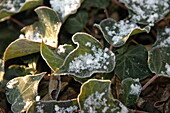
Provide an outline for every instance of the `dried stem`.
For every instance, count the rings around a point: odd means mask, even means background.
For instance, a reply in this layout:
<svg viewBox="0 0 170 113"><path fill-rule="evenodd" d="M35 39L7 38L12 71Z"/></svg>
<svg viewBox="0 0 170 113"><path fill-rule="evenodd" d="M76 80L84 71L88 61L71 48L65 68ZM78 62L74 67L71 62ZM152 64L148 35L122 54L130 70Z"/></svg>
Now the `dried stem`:
<svg viewBox="0 0 170 113"><path fill-rule="evenodd" d="M155 80L159 77L156 73L147 83L143 86L141 90L143 91L144 90Z"/></svg>
<svg viewBox="0 0 170 113"><path fill-rule="evenodd" d="M109 18L109 14L107 8L104 8L104 13L105 13L107 18Z"/></svg>
<svg viewBox="0 0 170 113"><path fill-rule="evenodd" d="M12 17L9 18L9 19L17 24L22 27L26 26L25 25L19 21Z"/></svg>
<svg viewBox="0 0 170 113"><path fill-rule="evenodd" d="M116 0L111 0L114 2L118 5L124 9L128 10L127 9L123 4L122 4Z"/></svg>

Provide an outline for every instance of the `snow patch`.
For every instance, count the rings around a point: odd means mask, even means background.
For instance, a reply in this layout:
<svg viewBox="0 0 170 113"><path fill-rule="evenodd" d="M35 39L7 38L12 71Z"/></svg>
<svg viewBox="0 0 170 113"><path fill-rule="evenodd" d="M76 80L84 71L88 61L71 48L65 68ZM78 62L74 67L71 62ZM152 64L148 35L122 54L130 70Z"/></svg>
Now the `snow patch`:
<svg viewBox="0 0 170 113"><path fill-rule="evenodd" d="M59 45L57 53L59 54L64 53L65 53L66 49L63 47L66 45Z"/></svg>
<svg viewBox="0 0 170 113"><path fill-rule="evenodd" d="M170 74L170 66L167 62L165 66L166 70L166 72L169 76Z"/></svg>
<svg viewBox="0 0 170 113"><path fill-rule="evenodd" d="M141 90L140 91L141 87L141 86L137 84L131 84L130 88L131 88L130 94L134 95L138 95L139 94Z"/></svg>
<svg viewBox="0 0 170 113"><path fill-rule="evenodd" d="M17 79L13 79L8 82L6 87L9 89L13 89L15 84L19 83Z"/></svg>
<svg viewBox="0 0 170 113"><path fill-rule="evenodd" d="M66 108L62 107L60 107L57 105L55 105L55 109L54 107L55 113L75 113L73 112L77 111L78 107L74 105L75 106L70 106Z"/></svg>

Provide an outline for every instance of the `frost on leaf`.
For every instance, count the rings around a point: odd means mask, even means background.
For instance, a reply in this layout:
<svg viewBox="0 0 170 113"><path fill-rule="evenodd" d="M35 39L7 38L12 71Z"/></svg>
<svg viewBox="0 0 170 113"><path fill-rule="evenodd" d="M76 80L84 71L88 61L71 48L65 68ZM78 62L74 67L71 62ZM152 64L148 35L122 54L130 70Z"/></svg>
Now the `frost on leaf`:
<svg viewBox="0 0 170 113"><path fill-rule="evenodd" d="M121 2L125 4L130 10L129 9L131 20L137 23L148 24L152 25L156 22L157 22L162 19L163 19L165 15L169 13L170 9L170 1L168 0L118 0Z"/></svg>
<svg viewBox="0 0 170 113"><path fill-rule="evenodd" d="M38 85L40 81L45 74L46 73L40 73L42 74L32 75L27 75L23 77L18 77L11 80L7 83L6 88L6 93L7 99L10 104L12 104L11 109L14 112L23 112L27 110L32 104L36 97L38 93L37 94Z"/></svg>
<svg viewBox="0 0 170 113"><path fill-rule="evenodd" d="M152 72L159 75L166 76L170 76L170 67L169 69L170 61L170 27L164 27L159 29L158 30L157 40L156 42L153 46L149 54L149 66Z"/></svg>
<svg viewBox="0 0 170 113"><path fill-rule="evenodd" d="M40 51L43 58L52 70L56 70L57 68L61 68L59 67L63 64L66 57L74 48L73 46L65 44L66 45L61 45L57 48L53 49L55 48L51 48L47 46L43 43L41 45L41 49Z"/></svg>
<svg viewBox="0 0 170 113"><path fill-rule="evenodd" d="M89 35L85 33L76 33L73 37L72 39L74 43L78 45L76 49L75 49L67 56L61 69L57 70L56 71L57 74L69 74L74 75L77 77L78 77L82 78L91 76L93 73L110 72L112 71L115 65L115 57L114 53L107 48L106 48L103 50L101 45L96 39Z"/></svg>
<svg viewBox="0 0 170 113"><path fill-rule="evenodd" d="M40 113L73 113L77 112L79 108L78 103L76 99L72 100L64 101L54 101L56 100L48 101L38 101L32 106L31 107L29 110L29 112Z"/></svg>
<svg viewBox="0 0 170 113"><path fill-rule="evenodd" d="M63 19L61 20L65 20L67 16L69 16L71 14L77 13L76 12L79 7L80 7L81 3L83 0L50 0L51 7L60 14L61 18Z"/></svg>
<svg viewBox="0 0 170 113"><path fill-rule="evenodd" d="M123 103L128 106L132 105L136 102L139 97L141 90L141 85L139 81L139 79L126 78L128 79L124 79L122 82L122 87L124 91L123 94L123 98L122 96L123 100Z"/></svg>
<svg viewBox="0 0 170 113"><path fill-rule="evenodd" d="M116 76L117 74L119 78L123 80L123 79L127 78L131 78L136 79L136 78L143 79L147 77L152 75L152 74L147 66L148 53L144 46L140 45L136 46L129 46L125 52L121 54L119 54L116 58L117 66L116 64L115 70Z"/></svg>
<svg viewBox="0 0 170 113"><path fill-rule="evenodd" d="M107 112L114 113L128 113L129 111L121 102L113 98L112 94L111 93L110 84L111 86L111 81L107 80L101 80L91 79L84 83L82 87L81 88L81 92L78 97L78 99L80 106L81 110L86 113L86 112L89 113L109 113Z"/></svg>
<svg viewBox="0 0 170 113"><path fill-rule="evenodd" d="M131 22L128 20L121 20L118 22L117 22L114 20L110 18L108 19L102 20L99 25L96 25L101 31L103 34L108 43L116 47L119 47L125 44L129 37L130 36L138 33L145 32L149 32L150 28L149 27L141 28L136 24L132 22Z"/></svg>
<svg viewBox="0 0 170 113"><path fill-rule="evenodd" d="M0 3L0 19L3 19L4 18L15 14L28 9L31 8L32 8L41 4L42 4L43 1L41 0L1 0Z"/></svg>

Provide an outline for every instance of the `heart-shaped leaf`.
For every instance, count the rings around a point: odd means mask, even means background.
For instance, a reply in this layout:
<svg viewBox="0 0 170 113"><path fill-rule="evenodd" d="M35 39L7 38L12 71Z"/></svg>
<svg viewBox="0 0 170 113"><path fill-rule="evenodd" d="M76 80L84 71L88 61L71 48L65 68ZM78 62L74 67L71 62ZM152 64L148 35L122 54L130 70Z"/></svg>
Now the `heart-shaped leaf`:
<svg viewBox="0 0 170 113"><path fill-rule="evenodd" d="M161 28L158 30L158 34L156 43L153 46L153 47L149 53L149 66L152 72L158 75L166 76L170 76L170 28L168 27L164 27L166 28Z"/></svg>
<svg viewBox="0 0 170 113"><path fill-rule="evenodd" d="M123 95L122 99L123 97L123 103L128 106L133 105L134 105L134 104L137 100L139 97L141 90L141 85L139 81L139 79L138 79L126 78L128 79L124 79L122 82L122 87L124 91Z"/></svg>
<svg viewBox="0 0 170 113"><path fill-rule="evenodd" d="M81 88L81 92L78 97L78 101L80 105L80 109L85 112L90 113L97 113L101 112L106 113L110 112L111 113L119 113L117 112L124 113L128 113L129 111L121 102L113 98L112 94L111 93L110 84L111 86L111 81L109 80L103 80L91 79L84 83L82 87Z"/></svg>
<svg viewBox="0 0 170 113"><path fill-rule="evenodd" d="M118 75L118 77L122 79L122 80L126 78L130 78L137 79L137 78L142 79L148 76L151 76L152 74L147 66L148 53L144 46L140 45L136 46L130 46L125 53L121 54L120 54L116 57L116 61L117 65L116 64L115 71L116 75Z"/></svg>
<svg viewBox="0 0 170 113"><path fill-rule="evenodd" d="M107 48L106 47L103 51L102 49L102 45L93 37L85 33L76 33L72 38L73 42L78 45L76 49L75 49L67 56L61 69L57 70L56 71L57 74L69 74L74 75L81 78L88 77L89 77L94 73L111 72L113 69L115 65L115 57L114 53Z"/></svg>
<svg viewBox="0 0 170 113"><path fill-rule="evenodd" d="M31 40L23 39L18 39L16 40L9 45L6 49L4 53L4 61L6 61L10 59L23 56L31 54L38 52L39 52L40 44L39 44L35 42L29 41Z"/></svg>
<svg viewBox="0 0 170 113"><path fill-rule="evenodd" d="M51 7L57 12L60 14L62 20L65 21L67 17L71 14L73 14L77 12L77 10L80 6L83 1L84 0L50 0Z"/></svg>
<svg viewBox="0 0 170 113"><path fill-rule="evenodd" d="M78 11L75 15L70 16L66 21L64 25L64 27L67 31L68 32L71 34L73 34L79 31L83 30L83 27L84 29L86 22L87 24L88 17L88 13L85 11L80 11L82 10Z"/></svg>
<svg viewBox="0 0 170 113"><path fill-rule="evenodd" d="M169 13L170 9L170 1L168 0L118 0L121 2L125 4L130 10L129 9L131 20L134 21L136 23L147 24L151 24L151 25L160 20L164 18L165 15Z"/></svg>
<svg viewBox="0 0 170 113"><path fill-rule="evenodd" d="M117 22L114 20L110 18L106 19L105 19L101 21L99 25L95 24L101 31L103 34L105 39L106 39L108 43L116 47L119 47L125 44L128 39L131 35L133 35L144 32L148 32L150 31L150 27L148 26L144 27L146 28L141 28L136 24L132 22L131 22L128 20L121 20L118 22Z"/></svg>
<svg viewBox="0 0 170 113"><path fill-rule="evenodd" d="M27 75L23 77L18 77L11 80L7 83L6 88L6 93L7 99L10 104L12 104L11 109L14 112L22 112L26 111L32 104L34 100L35 102L35 97L36 97L38 93L37 94L38 85L40 81L45 74L46 73L40 73L42 74L32 75Z"/></svg>
<svg viewBox="0 0 170 113"><path fill-rule="evenodd" d="M43 3L43 0L1 0L0 3L0 20L5 18L6 17L16 14L20 12L28 9L31 8L35 7Z"/></svg>
<svg viewBox="0 0 170 113"><path fill-rule="evenodd" d="M66 57L74 48L74 47L70 45L66 45L65 43L65 45L61 45L56 49L52 48L54 49L50 48L43 43L41 45L41 54L43 58L49 66L50 68L51 66L51 69L55 71L57 68L60 68L61 64L62 66Z"/></svg>
<svg viewBox="0 0 170 113"><path fill-rule="evenodd" d="M78 103L76 99L72 100L64 101L54 101L56 100L50 101L43 101L35 102L28 111L28 113L48 113L46 112L51 113L73 113L77 112L79 108Z"/></svg>

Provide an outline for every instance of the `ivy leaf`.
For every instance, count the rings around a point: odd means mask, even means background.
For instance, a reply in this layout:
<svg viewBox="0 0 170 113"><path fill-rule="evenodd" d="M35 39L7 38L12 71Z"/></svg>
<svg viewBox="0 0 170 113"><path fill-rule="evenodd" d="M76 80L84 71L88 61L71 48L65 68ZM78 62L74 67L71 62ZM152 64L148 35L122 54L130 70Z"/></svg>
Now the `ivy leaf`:
<svg viewBox="0 0 170 113"><path fill-rule="evenodd" d="M45 113L49 112L47 113L73 113L77 112L79 108L78 103L76 99L72 100L64 101L54 101L56 100L50 101L43 101L35 102L28 111L28 113L37 113L41 112Z"/></svg>
<svg viewBox="0 0 170 113"><path fill-rule="evenodd" d="M28 9L31 8L35 7L43 3L43 0L16 0L18 1L12 0L1 0L0 3L0 20L3 19L7 18L7 17L18 13Z"/></svg>
<svg viewBox="0 0 170 113"><path fill-rule="evenodd" d="M137 100L139 97L141 90L141 85L139 81L139 79L138 79L126 78L128 79L124 79L122 82L122 87L124 91L123 96L123 103L128 106L133 105L134 105L134 104Z"/></svg>
<svg viewBox="0 0 170 113"><path fill-rule="evenodd" d="M78 8L79 8L81 4L84 0L70 0L72 1L68 0L50 0L51 7L57 12L58 12L62 20L65 21L67 17L71 14L72 14L76 13Z"/></svg>
<svg viewBox="0 0 170 113"><path fill-rule="evenodd" d="M119 54L116 58L117 66L116 64L115 70L116 76L117 74L119 78L123 80L123 79L127 78L131 78L135 79L137 78L142 79L148 76L152 75L152 74L149 69L147 65L148 54L147 51L144 46L140 45L136 46L130 46L125 53L121 54Z"/></svg>
<svg viewBox="0 0 170 113"><path fill-rule="evenodd" d="M153 47L149 53L149 61L148 63L150 68L152 72L158 75L163 76L170 76L170 28L168 27L163 27L165 28L160 28L158 31L157 40L155 44L154 43Z"/></svg>
<svg viewBox="0 0 170 113"><path fill-rule="evenodd" d="M37 14L39 18L39 22L36 22L35 24L28 26L21 30L25 33L25 38L32 40L32 41L41 43L42 42L42 38L45 43L46 44L52 47L57 48L58 44L58 34L62 23L61 22L59 18L57 13L53 10L47 7L43 6L42 7L36 8L35 11Z"/></svg>
<svg viewBox="0 0 170 113"><path fill-rule="evenodd" d="M91 7L104 8L106 8L109 4L110 0L85 0L83 3L82 7L86 7L84 8Z"/></svg>
<svg viewBox="0 0 170 113"><path fill-rule="evenodd" d="M16 40L9 45L6 49L4 53L4 61L6 61L10 59L23 56L31 54L38 52L39 52L39 50L40 44L39 44L35 42L33 42L29 40L25 39L18 39Z"/></svg>
<svg viewBox="0 0 170 113"><path fill-rule="evenodd" d="M54 49L50 48L43 43L41 45L41 54L43 58L49 66L51 69L55 71L56 69L61 68L59 67L63 64L66 57L74 48L73 46L65 44L66 45L60 45L58 48Z"/></svg>
<svg viewBox="0 0 170 113"><path fill-rule="evenodd" d="M131 22L128 20L121 20L118 22L117 22L114 20L110 18L106 19L105 19L101 21L99 25L96 24L95 26L96 26L100 29L104 36L104 37L108 43L116 47L119 47L125 44L128 39L131 35L134 35L139 33L146 32L148 33L150 31L150 27L146 26L145 28L141 28L136 24L132 22Z"/></svg>
<svg viewBox="0 0 170 113"><path fill-rule="evenodd" d="M85 11L79 11L74 15L73 15L67 19L64 26L67 31L71 34L73 34L79 31L83 30L83 27L84 29L86 22L87 24L88 17L88 13Z"/></svg>
<svg viewBox="0 0 170 113"><path fill-rule="evenodd" d="M35 99L38 94L37 92L38 86L39 83L42 78L45 74L46 73L40 73L42 74L32 75L27 75L23 77L18 77L11 80L7 83L6 88L6 93L7 99L10 104L12 104L11 109L14 112L23 112L27 110L31 105Z"/></svg>
<svg viewBox="0 0 170 113"><path fill-rule="evenodd" d="M135 22L136 23L147 24L151 24L151 25L159 21L164 18L164 16L168 14L170 11L170 1L168 0L153 0L155 1L151 0L142 0L138 1L130 0L118 0L121 2L125 4L129 9L131 20Z"/></svg>
<svg viewBox="0 0 170 113"><path fill-rule="evenodd" d="M107 48L106 47L103 51L102 49L102 45L93 37L85 33L76 33L72 38L73 42L78 45L77 48L72 51L66 58L63 65L59 70L56 70L56 73L59 74L70 74L80 78L90 77L94 72L99 73L103 72L103 73L112 71L115 65L115 57L114 53Z"/></svg>
<svg viewBox="0 0 170 113"><path fill-rule="evenodd" d="M111 93L110 84L111 86L111 81L109 80L103 80L91 79L86 82L85 82L81 88L81 91L78 97L78 101L80 105L81 110L85 111L83 112L94 113L101 112L105 113L107 112L116 113L120 112L121 113L128 113L129 111L121 102L113 98L112 94Z"/></svg>

